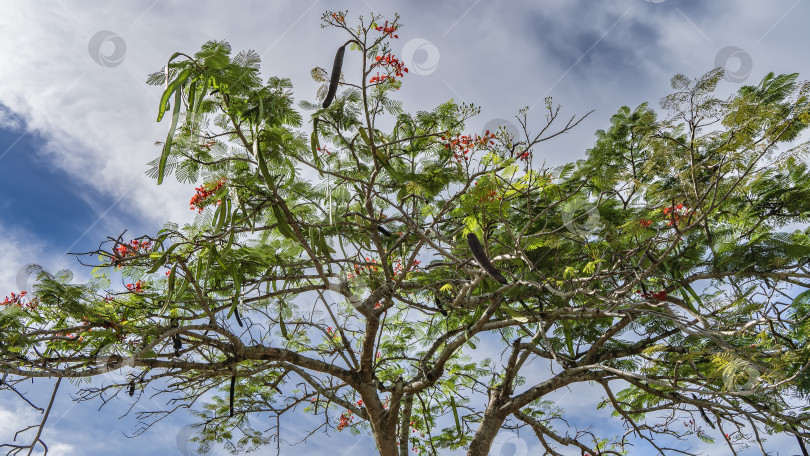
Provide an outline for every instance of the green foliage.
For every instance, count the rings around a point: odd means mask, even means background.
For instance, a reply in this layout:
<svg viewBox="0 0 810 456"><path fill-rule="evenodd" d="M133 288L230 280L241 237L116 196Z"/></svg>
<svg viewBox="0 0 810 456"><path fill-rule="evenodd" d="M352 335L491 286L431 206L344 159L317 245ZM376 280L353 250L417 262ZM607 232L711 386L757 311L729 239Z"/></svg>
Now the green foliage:
<svg viewBox="0 0 810 456"><path fill-rule="evenodd" d="M211 389L224 392L197 410L203 442L223 443L232 452L257 449L280 437L252 426L248 417L277 418L289 412L321 416L325 428L373 434L381 454L395 454L395 443L423 450L470 448L471 454L485 454L495 435L487 430L523 424L547 441L589 452L628 453L629 443L622 436L590 436L545 397L578 382L590 382L606 391L601 403L628 426L644 426L643 440L659 435L694 435L708 443L716 438L701 428L673 432L674 417L709 412L729 426L744 419L769 429L785 423L807 431L806 416L783 404L810 391L807 342L810 295L805 291L787 303L777 298L791 286L807 287L808 231L778 232L783 226L810 221L810 177L799 138L808 122L807 86L794 75L770 75L723 101L713 95L723 73L716 69L693 81L680 74L672 79L673 93L662 100L665 116L644 105L620 108L583 159L550 171L529 159L532 148L575 127L583 116L558 127L560 109L547 100L542 134L519 137L465 135L465 124L479 108L447 101L430 111L407 113L395 94L408 80L387 63L398 24L373 15L350 28L343 12L328 12L323 21L358 41L346 52L360 53L362 73L345 70L340 89L327 109L319 107L325 88L298 105L311 113L305 118L295 107L290 80L273 77L262 83L258 53L233 51L225 41L209 41L193 56L177 53L146 81L164 87L157 118L172 113L167 141L147 174L160 182L171 173L182 183L200 183L191 208L200 211L194 225L169 226L138 244L112 238L95 253L100 260L91 283L80 285L42 274L34 297L0 313L0 355L12 375L96 375L99 350L112 345L133 355L132 380L145 387L163 377L172 378L172 399L187 405ZM500 284L480 268L466 241L469 232L480 238L482 253L506 278ZM117 270L132 282L123 293L110 289L109 278ZM236 375L234 417L229 417L228 385ZM526 373L532 362L549 369L543 379ZM325 84L331 77L320 67L311 70L314 81ZM477 361L481 352L503 354L502 359ZM528 129L528 109L517 120ZM656 416L660 410L672 410L671 419Z"/></svg>

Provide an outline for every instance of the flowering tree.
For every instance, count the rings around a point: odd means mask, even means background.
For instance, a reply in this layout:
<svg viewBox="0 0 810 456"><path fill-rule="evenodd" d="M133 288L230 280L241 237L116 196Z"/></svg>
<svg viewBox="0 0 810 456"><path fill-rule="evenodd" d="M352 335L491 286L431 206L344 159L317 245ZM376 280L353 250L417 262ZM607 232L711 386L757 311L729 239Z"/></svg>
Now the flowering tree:
<svg viewBox="0 0 810 456"><path fill-rule="evenodd" d="M83 400L111 393L142 394L152 388L187 406L213 388L224 394L196 410L203 442L223 442L235 451L259 447L278 437L281 419L308 413L323 419L313 431L333 429L372 434L381 456L464 448L469 455L486 455L500 429L525 429L551 455L570 447L585 455L627 454L633 443L644 440L661 454L691 454L671 443L694 436L735 449L762 444L764 433L787 432L803 439L810 429L804 399L810 390L807 335L810 294L792 291L808 285L809 232L778 230L810 216L810 173L800 158L806 147L796 141L808 122L807 84L796 83L796 75L770 76L723 101L712 94L722 74L717 69L695 80L673 77L674 93L663 100L664 120L646 105L620 109L584 159L553 171L539 166L533 152L541 143L572 130L584 117L563 118L548 98L539 134L531 132L528 108L520 112L521 138L513 138L504 131L467 134L463 125L478 109L448 102L429 112L406 113L394 96L409 72L390 49L401 24L374 15L349 26L343 12L327 12L323 22L346 33L348 42L339 48L331 74L316 67L311 76L322 83L318 103L302 101L311 123L294 108L290 82L276 77L260 81L258 56L249 51L232 56L227 42L208 42L194 56L178 53L148 82L165 85L157 119L170 115L169 134L150 174L160 182L171 172L182 182L203 182L190 202L197 222L181 229L173 224L152 236L110 238L96 251L95 280L81 286L41 272L34 296L13 294L0 317L0 361L7 389L23 378L51 376L79 379L130 366L128 378L83 389ZM591 384L602 393L592 407L611 409L625 433L594 435L587 418L570 416L546 398L578 382ZM358 67L342 76L344 48L360 56ZM120 270L127 290L115 292L108 277ZM275 423L268 432L252 427L250 417ZM170 412L141 413L147 425ZM501 358L480 356L481 348Z"/></svg>

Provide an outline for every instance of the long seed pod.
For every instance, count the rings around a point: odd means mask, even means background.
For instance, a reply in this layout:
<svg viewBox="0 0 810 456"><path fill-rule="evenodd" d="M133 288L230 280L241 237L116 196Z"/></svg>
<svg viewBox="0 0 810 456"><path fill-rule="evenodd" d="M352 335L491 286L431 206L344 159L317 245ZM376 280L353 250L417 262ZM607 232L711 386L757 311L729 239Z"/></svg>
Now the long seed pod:
<svg viewBox="0 0 810 456"><path fill-rule="evenodd" d="M508 283L506 278L501 274L499 270L495 268L487 257L484 249L477 236L473 233L469 233L467 236L468 245L476 260L484 271L488 273L493 278L502 284L506 285Z"/></svg>
<svg viewBox="0 0 810 456"><path fill-rule="evenodd" d="M182 348L182 343L179 334L176 334L172 336L175 357L179 357L179 353ZM177 328L179 327L177 318L172 318L170 321L170 328Z"/></svg>
<svg viewBox="0 0 810 456"><path fill-rule="evenodd" d="M135 385L134 381L130 381L129 386L128 394L131 398L134 394L135 390Z"/></svg>
<svg viewBox="0 0 810 456"><path fill-rule="evenodd" d="M233 376L231 377L230 386L229 411L229 416L233 418L234 412L234 400L235 384L236 378L237 377Z"/></svg>
<svg viewBox="0 0 810 456"><path fill-rule="evenodd" d="M324 100L322 107L325 108L329 107L334 99L339 84L343 60L345 52L345 47L349 44L356 41L354 40L348 40L343 46L339 47L336 53L331 74L330 75L330 82L327 94Z"/></svg>
<svg viewBox="0 0 810 456"><path fill-rule="evenodd" d="M382 226L377 226L378 231L385 236L391 236L391 234L387 229Z"/></svg>
<svg viewBox="0 0 810 456"><path fill-rule="evenodd" d="M798 434L798 430L795 426L791 424L790 427L796 434L795 435L799 444L800 448L802 452L803 456L808 456L808 451L804 442L800 436Z"/></svg>
<svg viewBox="0 0 810 456"><path fill-rule="evenodd" d="M438 296L434 296L434 302L436 306L440 313L444 316L448 316L448 313Z"/></svg>
<svg viewBox="0 0 810 456"><path fill-rule="evenodd" d="M335 97L340 78L342 68L342 64L345 52L345 43L343 46L339 47L336 53L331 75L330 83L327 94L324 100L322 107L325 108L329 107Z"/></svg>
<svg viewBox="0 0 810 456"><path fill-rule="evenodd" d="M236 319L238 324L240 327L244 327L237 307L234 307L234 315Z"/></svg>
<svg viewBox="0 0 810 456"><path fill-rule="evenodd" d="M706 415L706 411L702 407L698 405L697 407L700 412L700 416L703 417L703 421L704 421L713 429L715 429L714 424L711 420L710 420L708 415ZM693 394L692 397L695 399L699 398L697 396Z"/></svg>

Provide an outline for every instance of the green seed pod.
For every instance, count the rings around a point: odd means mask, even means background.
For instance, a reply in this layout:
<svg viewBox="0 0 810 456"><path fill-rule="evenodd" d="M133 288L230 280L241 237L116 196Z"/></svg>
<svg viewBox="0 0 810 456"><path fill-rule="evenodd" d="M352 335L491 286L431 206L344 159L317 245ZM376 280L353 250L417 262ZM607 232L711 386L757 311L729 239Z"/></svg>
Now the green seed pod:
<svg viewBox="0 0 810 456"><path fill-rule="evenodd" d="M505 285L508 283L506 278L495 268L487 257L484 249L477 236L473 233L469 233L467 236L468 245L474 257L484 271L488 273L492 278Z"/></svg>

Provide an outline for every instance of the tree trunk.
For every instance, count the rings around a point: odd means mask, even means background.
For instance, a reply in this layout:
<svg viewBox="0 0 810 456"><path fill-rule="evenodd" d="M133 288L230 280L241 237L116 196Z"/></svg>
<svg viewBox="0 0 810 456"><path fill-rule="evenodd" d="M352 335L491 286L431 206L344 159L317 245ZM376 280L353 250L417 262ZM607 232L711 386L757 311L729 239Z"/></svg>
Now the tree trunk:
<svg viewBox="0 0 810 456"><path fill-rule="evenodd" d="M494 388L490 393L490 400L481 423L478 428L467 452L467 456L487 456L494 440L501 428L506 416L500 409L500 388Z"/></svg>
<svg viewBox="0 0 810 456"><path fill-rule="evenodd" d="M363 397L369 417L369 421L378 451L381 456L399 456L396 431L400 405L398 398L393 398L389 405L389 409L387 411L371 385L366 385L366 388L362 388L361 397Z"/></svg>

